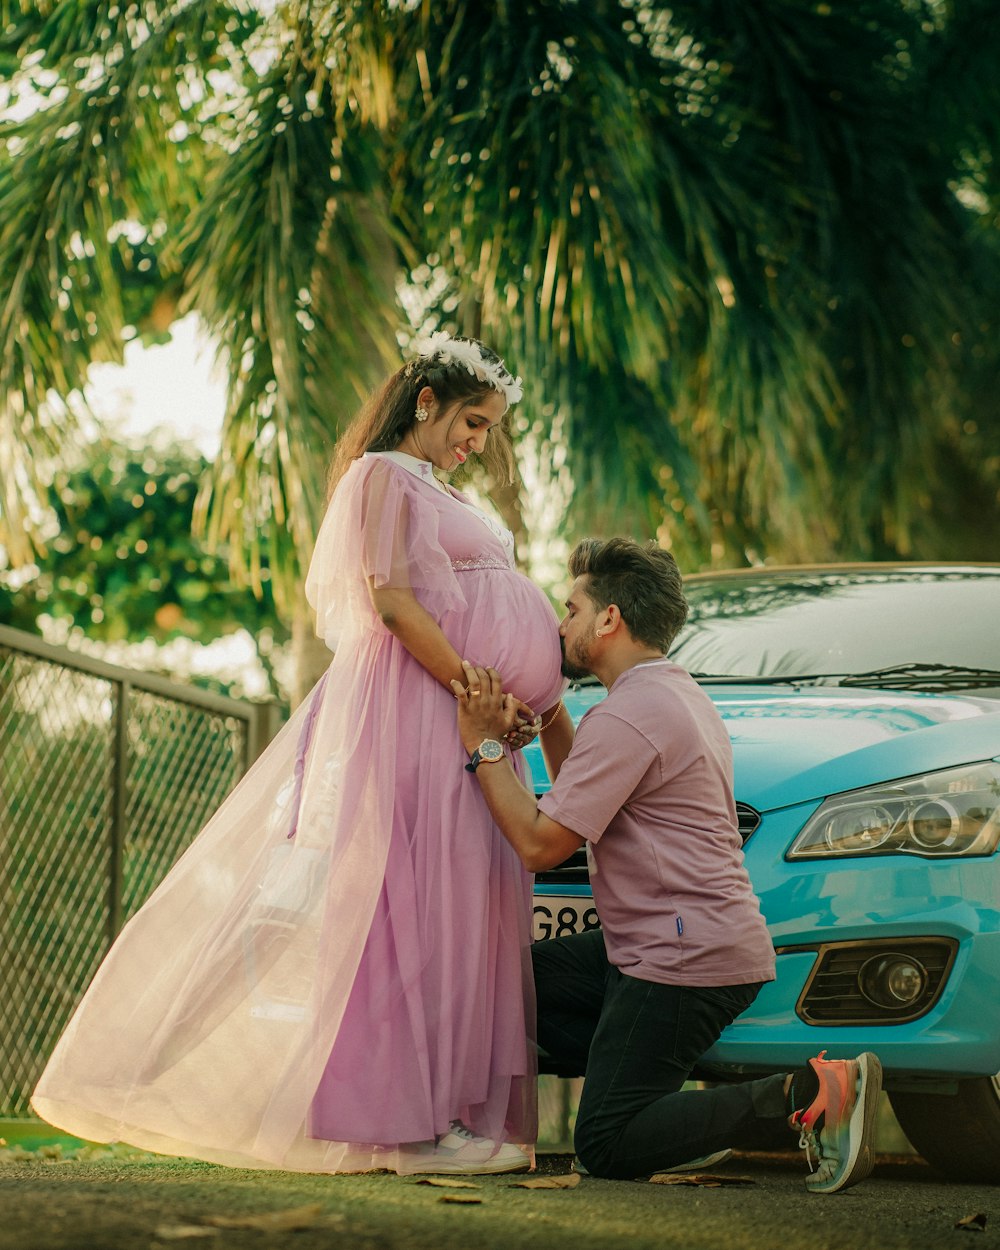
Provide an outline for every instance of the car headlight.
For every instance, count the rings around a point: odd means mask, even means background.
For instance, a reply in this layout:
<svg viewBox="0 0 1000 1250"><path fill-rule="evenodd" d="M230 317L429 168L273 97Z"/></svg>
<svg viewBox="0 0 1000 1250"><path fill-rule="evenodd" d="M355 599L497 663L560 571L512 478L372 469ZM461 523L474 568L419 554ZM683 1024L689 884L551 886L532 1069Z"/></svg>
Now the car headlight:
<svg viewBox="0 0 1000 1250"><path fill-rule="evenodd" d="M984 762L838 794L827 799L808 821L788 851L786 859L838 857L865 855L909 854L927 857L985 856L994 853L1000 840L1000 763Z"/></svg>

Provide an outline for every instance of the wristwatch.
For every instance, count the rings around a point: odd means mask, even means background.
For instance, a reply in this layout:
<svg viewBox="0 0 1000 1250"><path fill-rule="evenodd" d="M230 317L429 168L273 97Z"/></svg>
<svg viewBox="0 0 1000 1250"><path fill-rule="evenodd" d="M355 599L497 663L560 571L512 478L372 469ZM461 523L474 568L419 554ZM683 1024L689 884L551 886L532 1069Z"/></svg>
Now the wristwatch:
<svg viewBox="0 0 1000 1250"><path fill-rule="evenodd" d="M498 762L504 758L504 747L498 740L486 738L482 741L472 754L469 763L464 766L467 771L475 772L481 763L491 763Z"/></svg>

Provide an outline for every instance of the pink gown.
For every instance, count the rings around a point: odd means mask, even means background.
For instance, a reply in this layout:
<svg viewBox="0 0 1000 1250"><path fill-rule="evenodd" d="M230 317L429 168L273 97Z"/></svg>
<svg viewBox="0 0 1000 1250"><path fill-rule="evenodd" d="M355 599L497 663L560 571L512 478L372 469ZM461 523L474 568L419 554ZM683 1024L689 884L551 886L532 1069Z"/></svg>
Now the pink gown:
<svg viewBox="0 0 1000 1250"><path fill-rule="evenodd" d="M563 689L556 618L543 594L513 567L511 536L453 491L421 478L419 462L390 453L364 455L340 481L319 534L306 586L320 633L336 653L325 676L117 939L64 1033L34 1093L32 1106L45 1120L91 1141L121 1140L155 1151L233 1165L333 1172L388 1167L406 1173L414 1155L405 1146L434 1140L457 1118L482 1136L531 1144L535 1134L535 1073L530 965L530 879L492 821L457 734L454 699L389 632L371 608L367 585L410 588L463 657L497 667L507 687L540 712L555 704Z"/></svg>

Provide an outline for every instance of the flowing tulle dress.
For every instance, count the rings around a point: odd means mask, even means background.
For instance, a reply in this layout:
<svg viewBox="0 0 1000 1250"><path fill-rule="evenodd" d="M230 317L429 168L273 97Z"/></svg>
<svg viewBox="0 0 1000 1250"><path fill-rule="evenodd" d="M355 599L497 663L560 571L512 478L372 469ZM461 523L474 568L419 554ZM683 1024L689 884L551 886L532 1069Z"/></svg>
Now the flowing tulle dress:
<svg viewBox="0 0 1000 1250"><path fill-rule="evenodd" d="M150 1150L233 1165L333 1172L380 1167L412 1169L412 1143L431 1142L457 1118L481 1136L530 1144L535 1134L535 1074L530 966L530 879L492 821L458 736L454 700L387 630L372 608L366 585L410 588L464 658L497 667L509 689L539 711L554 705L563 689L555 614L540 591L513 567L511 536L412 458L389 452L362 456L339 483L319 534L306 586L320 632L336 654L324 677L119 936L60 1040L33 1095L33 1107L44 1119L87 1140L128 1142Z"/></svg>

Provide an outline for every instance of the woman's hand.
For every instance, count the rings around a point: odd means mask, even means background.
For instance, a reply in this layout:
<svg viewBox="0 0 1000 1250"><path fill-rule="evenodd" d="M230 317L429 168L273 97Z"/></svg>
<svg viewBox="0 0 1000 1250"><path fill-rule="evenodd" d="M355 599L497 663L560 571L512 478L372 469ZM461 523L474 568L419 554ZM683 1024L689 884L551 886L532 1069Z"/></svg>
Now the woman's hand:
<svg viewBox="0 0 1000 1250"><path fill-rule="evenodd" d="M542 718L535 715L529 707L522 703L519 708L512 727L505 736L504 740L512 750L522 749L530 744L539 734L542 724Z"/></svg>

